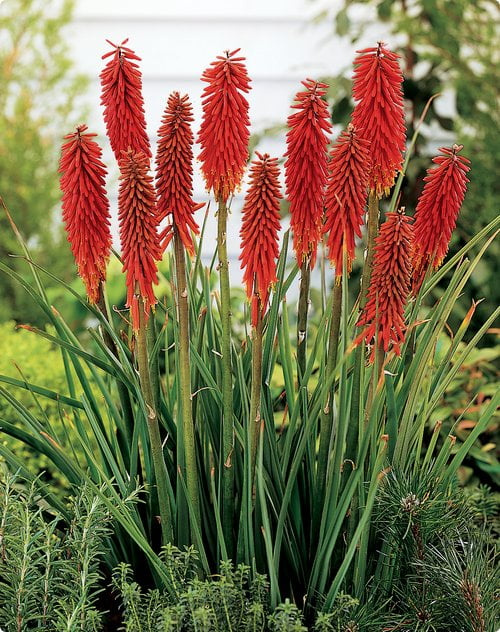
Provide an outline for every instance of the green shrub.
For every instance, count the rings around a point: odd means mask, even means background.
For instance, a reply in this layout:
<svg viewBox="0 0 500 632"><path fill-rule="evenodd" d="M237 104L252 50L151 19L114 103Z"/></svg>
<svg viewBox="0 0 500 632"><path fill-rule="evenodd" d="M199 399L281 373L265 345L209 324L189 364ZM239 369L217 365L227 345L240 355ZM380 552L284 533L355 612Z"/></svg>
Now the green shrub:
<svg viewBox="0 0 500 632"><path fill-rule="evenodd" d="M109 514L101 500L85 486L76 497L68 501L65 508L69 517L69 523L65 523L65 516L46 513L45 497L39 495L39 484L25 484L19 479L7 475L0 478L0 625L8 632L24 632L28 630L100 632L103 613L95 607L102 577L99 567L105 555L105 540L109 533Z"/></svg>

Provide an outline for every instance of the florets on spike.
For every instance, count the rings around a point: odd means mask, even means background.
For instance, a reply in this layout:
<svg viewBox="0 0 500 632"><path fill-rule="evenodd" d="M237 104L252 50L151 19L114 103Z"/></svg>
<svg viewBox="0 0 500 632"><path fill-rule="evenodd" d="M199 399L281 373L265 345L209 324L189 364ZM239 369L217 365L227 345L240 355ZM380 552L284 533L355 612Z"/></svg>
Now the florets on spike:
<svg viewBox="0 0 500 632"><path fill-rule="evenodd" d="M325 199L325 223L323 227L323 233L330 233L327 242L329 259L335 267L336 280L340 281L343 269L343 255L346 250L347 274L351 272L352 264L355 254L355 237L361 237L361 229L367 196L368 175L370 166L369 142L359 137L351 123L346 131L342 132L332 149L330 154L328 182Z"/></svg>
<svg viewBox="0 0 500 632"><path fill-rule="evenodd" d="M104 55L101 59L111 58L101 73L101 103L104 107L104 118L108 135L115 157L119 162L122 157L122 151L127 151L130 147L135 151L141 151L151 159L151 152L147 133L142 92L142 79L138 64L133 62L141 59L129 48L124 46L129 39L125 39L119 46L107 40L114 49Z"/></svg>
<svg viewBox="0 0 500 632"><path fill-rule="evenodd" d="M216 199L226 201L229 197L240 185L248 157L249 127L250 123L248 113L249 106L244 94L250 91L250 82L244 62L246 58L234 56L241 50L237 49L231 52L226 51L225 55L218 57L203 74L201 79L208 84L202 94L203 117L198 139L201 146L200 160L207 190L213 190Z"/></svg>
<svg viewBox="0 0 500 632"><path fill-rule="evenodd" d="M470 160L458 154L462 149L463 145L453 145L452 148L439 148L443 155L434 158L433 161L437 166L427 169L427 175L424 179L425 185L416 207L414 228L415 236L413 287L414 293L420 287L427 269L431 264L435 270L440 266L447 252L452 233L455 227L458 214L464 198L469 180L466 175L470 169Z"/></svg>
<svg viewBox="0 0 500 632"><path fill-rule="evenodd" d="M402 168L405 148L405 138L404 105L402 87L403 77L398 61L399 56L388 48L380 41L377 47L360 50L354 62L353 96L356 103L352 118L353 123L359 134L369 141L372 165L369 176L369 188L380 197L385 193L387 195L394 182L396 175Z"/></svg>
<svg viewBox="0 0 500 632"><path fill-rule="evenodd" d="M247 294L252 306L252 324L256 326L258 318L258 310L265 310L271 285L276 282L276 261L279 253L278 238L280 227L280 216L279 212L281 195L280 189L278 159L272 158L267 154L262 155L257 152L257 159L252 162L250 170L250 184L245 200L242 212L243 220L240 233L241 239L241 267L244 271L243 281L246 285Z"/></svg>
<svg viewBox="0 0 500 632"><path fill-rule="evenodd" d="M60 187L63 193L62 202L63 218L67 234L79 273L85 284L88 300L95 304L100 298L100 283L106 278L106 266L109 256L111 244L109 213L109 204L105 189L106 168L101 160L102 151L98 144L93 140L96 134L86 133L87 125L81 125L76 128L76 132L69 134L63 138L68 141L63 144L59 170L61 174Z"/></svg>
<svg viewBox="0 0 500 632"><path fill-rule="evenodd" d="M302 82L306 89L296 94L296 103L292 106L296 111L288 117L287 147L285 164L287 197L290 203L291 226L293 234L293 243L298 265L301 266L304 261L309 260L311 269L315 262L318 243L321 236L324 196L327 179L327 155L328 135L331 131L330 119L327 104L324 98L328 85L309 79Z"/></svg>
<svg viewBox="0 0 500 632"><path fill-rule="evenodd" d="M127 307L131 309L132 324L135 331L139 329L139 309L142 301L146 321L149 316L149 310L156 302L152 286L158 282L156 262L160 260L162 255L157 232L156 205L155 191L152 182L152 177L148 175L149 165L149 158L141 152L135 152L130 149L120 159L119 220L123 265L123 270L126 274L127 296Z"/></svg>
<svg viewBox="0 0 500 632"><path fill-rule="evenodd" d="M190 125L193 121L192 108L188 95L180 96L179 92L173 92L169 97L162 120L162 124L158 131L158 145L156 157L157 220L158 224L170 215L171 223L159 234L163 251L166 247L172 235L172 226L176 227L183 243L189 254L194 255L194 246L191 232L199 234L199 228L193 216L194 212L201 208L204 204L196 204L192 199L193 186L192 182L193 174L192 162L193 158L193 134Z"/></svg>
<svg viewBox="0 0 500 632"><path fill-rule="evenodd" d="M404 209L387 213L386 220L381 226L379 235L376 239L374 263L369 286L367 303L357 326L365 328L354 344L358 344L364 339L367 343L374 344L370 359L373 362L377 346L387 352L391 347L398 356L405 334L404 312L410 289L411 260L413 239L412 218L405 216Z"/></svg>

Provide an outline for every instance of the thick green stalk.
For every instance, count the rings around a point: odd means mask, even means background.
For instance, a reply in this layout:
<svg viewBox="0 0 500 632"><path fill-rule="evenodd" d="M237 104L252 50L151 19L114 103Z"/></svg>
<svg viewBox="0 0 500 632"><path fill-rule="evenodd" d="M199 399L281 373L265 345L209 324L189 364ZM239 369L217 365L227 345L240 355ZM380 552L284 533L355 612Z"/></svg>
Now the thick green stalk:
<svg viewBox="0 0 500 632"><path fill-rule="evenodd" d="M141 387L147 411L147 424L157 488L163 546L173 540L172 525L170 513L167 480L168 475L165 464L157 414L154 404L154 399L151 382L147 344L147 324L145 316L144 305L141 299L139 307L140 320L139 329L136 335L137 360Z"/></svg>
<svg viewBox="0 0 500 632"><path fill-rule="evenodd" d="M351 405L351 421L348 430L346 449L346 458L355 462L357 455L357 449L364 432L365 416L361 415L361 411L366 409L363 400L365 390L361 388L364 357L364 344L359 344L355 352ZM367 294L371 277L375 245L375 240L378 231L379 211L379 200L374 192L370 192L368 202L367 237L367 249L362 274L361 290L359 301L359 310L361 315L367 301ZM347 527L347 541L350 543L356 531L360 516L358 507L362 505L362 498L365 492L364 488L360 485L357 492L353 496L351 503L351 512ZM357 468L363 471L364 463L354 463ZM349 578L354 571L351 567L348 571Z"/></svg>
<svg viewBox="0 0 500 632"><path fill-rule="evenodd" d="M377 196L374 192L370 192L368 201L367 242L367 249L362 274L361 290L359 301L359 309L361 313L365 306L367 301L367 293L370 281L375 247L375 240L378 231L379 209L379 201ZM352 394L351 423L349 427L348 440L346 448L346 456L351 459L355 459L356 439L356 435L359 429L362 392L361 394L361 366L363 362L364 350L363 343L356 347L353 377Z"/></svg>
<svg viewBox="0 0 500 632"><path fill-rule="evenodd" d="M221 461L222 465L222 521L224 537L228 555L232 557L232 530L234 507L234 470L233 463L234 437L235 433L233 419L232 380L231 341L231 322L230 299L229 266L227 252L227 203L220 198L218 206L218 222L217 243L219 262L221 305L222 338L221 342L222 362L222 398L223 404Z"/></svg>
<svg viewBox="0 0 500 632"><path fill-rule="evenodd" d="M178 231L174 226L174 250L176 273L176 284L177 306L179 329L179 351L178 355L179 363L178 371L180 382L183 438L186 475L186 484L190 501L194 514L193 518L201 532L201 520L199 490L195 443L195 432L192 412L191 383L189 324L189 311L184 247ZM191 526L192 543L194 541L193 526Z"/></svg>
<svg viewBox="0 0 500 632"><path fill-rule="evenodd" d="M361 291L359 307L361 311L365 307L367 299L367 293L371 277L375 248L375 241L378 232L379 212L379 200L377 196L374 192L370 192L368 202L367 237L367 247L366 256L363 267Z"/></svg>
<svg viewBox="0 0 500 632"><path fill-rule="evenodd" d="M323 503L329 458L328 460L333 424L333 413L334 381L332 385L327 394L327 399L324 405L321 416L320 435L320 442L318 455L316 507L315 516L316 514L315 524L319 525ZM330 319L329 335L327 359L325 371L325 379L328 379L335 369L337 359L340 324L342 305L342 280L340 276L335 282L333 290L333 296L332 311Z"/></svg>
<svg viewBox="0 0 500 632"><path fill-rule="evenodd" d="M301 272L298 307L297 336L297 358L299 373L298 377L300 386L306 367L307 333L307 326L309 299L310 277L311 273L310 266L310 259L305 259L300 268Z"/></svg>
<svg viewBox="0 0 500 632"><path fill-rule="evenodd" d="M126 442L126 453L129 453L133 431L134 416L129 391L120 379L116 379L116 385L125 424L126 435L124 438ZM104 294L104 283L101 281L100 290L97 306L108 323L111 325L109 313ZM104 342L112 354L118 359L120 358L116 344L105 327L102 327L102 334Z"/></svg>
<svg viewBox="0 0 500 632"><path fill-rule="evenodd" d="M254 488L257 455L260 433L262 427L261 420L262 357L263 353L262 337L263 329L261 304L258 298L259 302L256 325L252 327L252 369L249 418L245 431L244 471L241 510L237 560L243 560L246 564L253 565L255 558L255 547L253 523L253 514L255 493Z"/></svg>
<svg viewBox="0 0 500 632"><path fill-rule="evenodd" d="M251 477L251 486L253 487L256 459L259 437L259 432L261 425L261 415L260 408L262 377L262 348L263 326L261 305L259 300L258 312L256 325L253 329L252 362L252 378L251 389L250 412L249 420L250 426L250 455Z"/></svg>

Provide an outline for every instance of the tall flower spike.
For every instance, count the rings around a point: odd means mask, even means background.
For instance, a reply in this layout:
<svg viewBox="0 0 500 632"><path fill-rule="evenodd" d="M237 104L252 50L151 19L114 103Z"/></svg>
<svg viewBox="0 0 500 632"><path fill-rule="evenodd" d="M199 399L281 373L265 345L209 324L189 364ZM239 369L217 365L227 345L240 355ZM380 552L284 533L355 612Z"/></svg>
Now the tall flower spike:
<svg viewBox="0 0 500 632"><path fill-rule="evenodd" d="M156 201L152 178L148 173L150 160L141 152L135 152L129 149L119 161L120 170L119 207L119 222L123 264L123 270L126 274L127 296L127 307L131 309L132 324L135 332L139 329L140 316L139 311L141 301L143 305L145 320L149 317L149 310L156 302L152 286L158 282L156 261L160 260L162 255L157 232Z"/></svg>
<svg viewBox="0 0 500 632"><path fill-rule="evenodd" d="M325 199L325 223L322 231L329 234L327 245L329 259L335 267L335 271L337 282L342 277L344 248L346 250L347 268L347 274L351 272L352 264L355 254L355 236L361 237L361 229L367 196L368 173L370 165L369 142L359 137L351 123L346 131L342 132L332 149L330 154L328 182Z"/></svg>
<svg viewBox="0 0 500 632"><path fill-rule="evenodd" d="M208 84L202 94L203 117L198 139L201 146L200 160L207 190L213 190L216 199L225 202L240 184L248 158L249 127L250 123L248 114L249 106L244 94L250 91L250 82L244 62L245 57L235 57L240 48L231 52L227 51L224 56L219 56L202 75L201 79Z"/></svg>
<svg viewBox="0 0 500 632"><path fill-rule="evenodd" d="M380 41L377 47L360 50L354 62L353 96L356 103L352 117L353 124L360 135L370 142L372 164L369 174L369 188L379 197L389 192L394 183L396 174L402 169L406 135L404 116L404 105L402 87L403 77L398 61L399 56L388 48Z"/></svg>
<svg viewBox="0 0 500 632"><path fill-rule="evenodd" d="M76 132L69 134L63 138L68 141L63 144L59 170L61 174L60 187L63 193L62 202L63 218L68 238L78 269L79 274L84 281L88 298L91 303L96 303L100 297L100 283L106 278L106 266L109 256L111 244L109 213L109 204L105 189L106 168L101 160L102 150L93 139L97 134L86 133L87 125L81 125L76 128Z"/></svg>
<svg viewBox="0 0 500 632"><path fill-rule="evenodd" d="M173 92L169 97L162 120L162 124L158 131L158 146L156 156L157 219L158 223L170 216L172 221L160 234L162 250L166 248L172 236L172 226L176 227L183 243L189 254L194 255L194 246L191 233L199 234L199 228L193 216L194 212L204 206L204 204L196 204L192 199L193 186L192 182L193 174L192 162L193 158L193 134L190 125L193 121L192 108L188 95L180 96L179 92Z"/></svg>
<svg viewBox="0 0 500 632"><path fill-rule="evenodd" d="M412 218L406 216L403 209L387 213L386 220L381 227L379 235L376 239L374 264L369 286L367 303L357 326L365 328L354 344L359 344L363 339L373 345L370 361L374 361L376 347L386 352L392 347L396 354L400 355L400 347L404 340L405 332L404 311L410 289L411 261L413 238Z"/></svg>
<svg viewBox="0 0 500 632"><path fill-rule="evenodd" d="M241 239L241 267L244 271L243 280L246 285L246 291L252 306L252 325L257 325L259 308L265 310L271 285L276 282L276 261L279 253L278 238L280 227L280 216L279 212L281 195L280 191L278 159L272 158L267 154L262 155L256 151L257 159L252 162L250 170L250 183L242 211L243 219L240 233Z"/></svg>
<svg viewBox="0 0 500 632"><path fill-rule="evenodd" d="M453 145L452 149L443 147L438 150L445 155L436 157L432 160L437 166L429 168L424 179L425 185L416 207L414 228L415 236L413 287L413 292L418 291L429 265L435 269L440 266L447 252L452 233L455 227L458 214L464 198L469 180L466 175L470 169L470 161L458 153L463 149L463 145Z"/></svg>
<svg viewBox="0 0 500 632"><path fill-rule="evenodd" d="M305 260L310 259L310 268L314 267L318 243L321 236L324 196L327 179L327 156L328 135L331 131L330 118L326 102L323 98L326 92L327 85L310 79L301 82L306 89L297 93L295 98L296 102L292 107L297 111L288 117L287 150L285 155L286 191L290 206L291 224L294 248L299 268Z"/></svg>
<svg viewBox="0 0 500 632"><path fill-rule="evenodd" d="M123 151L127 151L129 147L136 151L142 151L147 157L151 158L151 152L147 133L142 92L142 79L138 64L133 62L141 59L129 48L124 46L129 39L125 39L120 45L116 45L106 40L114 49L103 55L101 59L111 58L101 73L101 103L104 107L104 116L108 137L117 161L121 160Z"/></svg>

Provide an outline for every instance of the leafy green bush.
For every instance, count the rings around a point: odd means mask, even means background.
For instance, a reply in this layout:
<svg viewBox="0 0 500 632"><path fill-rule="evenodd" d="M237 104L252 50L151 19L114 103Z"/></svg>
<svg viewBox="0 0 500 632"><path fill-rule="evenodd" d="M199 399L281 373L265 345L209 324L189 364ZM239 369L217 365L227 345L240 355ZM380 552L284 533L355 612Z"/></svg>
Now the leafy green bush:
<svg viewBox="0 0 500 632"><path fill-rule="evenodd" d="M101 631L102 614L96 607L102 577L99 566L105 555L105 540L109 533L109 514L101 500L85 486L76 497L65 504L65 514L46 514L46 504L39 492L39 484L26 484L11 476L0 476L0 625L8 632L22 632L33 629L52 631L57 630L95 632Z"/></svg>
<svg viewBox="0 0 500 632"><path fill-rule="evenodd" d="M55 345L23 329L17 329L14 322L0 323L1 352L0 357L0 373L7 378L21 382L35 383L39 386L62 394L66 394L66 378L61 352ZM17 387L9 381L0 387L7 396L0 399L0 428L6 423L19 425L19 414L12 402L12 398L20 403L33 415L37 418L46 432L58 442L63 433L72 431L61 407L57 401L47 398L37 398L35 394L21 386ZM64 479L43 453L34 449L2 432L0 440L9 450L13 450L31 471L40 473L46 470L48 478L52 478L59 485L64 485ZM18 362L19 357L23 358L21 367Z"/></svg>

